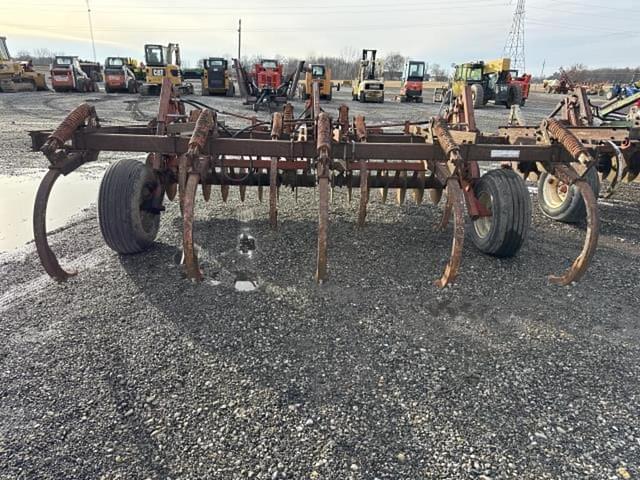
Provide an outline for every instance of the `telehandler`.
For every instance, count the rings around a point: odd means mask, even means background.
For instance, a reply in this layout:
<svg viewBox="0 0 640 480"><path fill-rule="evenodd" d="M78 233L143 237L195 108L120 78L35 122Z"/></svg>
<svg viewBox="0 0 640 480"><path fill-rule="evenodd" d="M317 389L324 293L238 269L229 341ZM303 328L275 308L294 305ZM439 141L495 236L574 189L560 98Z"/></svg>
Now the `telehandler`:
<svg viewBox="0 0 640 480"><path fill-rule="evenodd" d="M527 74L519 77L517 71L510 68L510 58L501 58L496 60L472 62L456 65L453 81L451 86L453 98L459 97L468 84L471 88L472 98L474 108L480 108L492 100L497 105L504 105L507 109L514 105L523 106L528 98L531 76Z"/></svg>

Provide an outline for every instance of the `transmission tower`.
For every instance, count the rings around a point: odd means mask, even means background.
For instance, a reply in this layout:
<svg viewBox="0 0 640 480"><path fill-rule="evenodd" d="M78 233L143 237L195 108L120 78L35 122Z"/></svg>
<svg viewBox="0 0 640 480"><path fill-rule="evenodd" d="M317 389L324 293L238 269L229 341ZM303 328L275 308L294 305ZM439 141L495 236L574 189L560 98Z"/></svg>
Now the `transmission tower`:
<svg viewBox="0 0 640 480"><path fill-rule="evenodd" d="M525 24L525 0L517 0L517 4L512 23L504 49L503 56L506 57L511 58L511 68L519 70L520 74L525 73L525 48L524 44Z"/></svg>

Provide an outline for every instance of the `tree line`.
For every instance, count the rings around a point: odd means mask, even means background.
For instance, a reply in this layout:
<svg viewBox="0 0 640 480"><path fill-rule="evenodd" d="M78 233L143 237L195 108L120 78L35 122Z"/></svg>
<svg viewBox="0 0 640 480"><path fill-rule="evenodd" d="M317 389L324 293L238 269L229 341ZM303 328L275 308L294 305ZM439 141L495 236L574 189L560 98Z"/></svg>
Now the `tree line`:
<svg viewBox="0 0 640 480"><path fill-rule="evenodd" d="M566 68L562 68L555 72L548 78L559 79L565 73L573 83L631 83L640 80L640 67L630 68L631 67L621 68L590 68L583 64L579 63Z"/></svg>

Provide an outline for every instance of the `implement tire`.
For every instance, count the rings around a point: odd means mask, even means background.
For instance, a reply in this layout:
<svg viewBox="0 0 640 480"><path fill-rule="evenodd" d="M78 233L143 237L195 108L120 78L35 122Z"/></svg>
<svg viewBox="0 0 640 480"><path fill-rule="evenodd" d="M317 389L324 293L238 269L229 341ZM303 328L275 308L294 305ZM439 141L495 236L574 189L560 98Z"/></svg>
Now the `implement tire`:
<svg viewBox="0 0 640 480"><path fill-rule="evenodd" d="M125 159L111 164L105 173L100 186L98 201L98 214L100 229L106 244L115 251L121 254L130 254L142 252L152 245L158 233L161 215L147 210L157 186L158 182L152 170L142 162L130 159Z"/></svg>
<svg viewBox="0 0 640 480"><path fill-rule="evenodd" d="M475 185L475 194L481 204L493 213L491 217L481 217L473 221L471 232L472 241L477 248L484 253L498 257L513 257L521 247L527 237L531 222L531 200L524 181L520 176L510 169L496 169L485 173Z"/></svg>
<svg viewBox="0 0 640 480"><path fill-rule="evenodd" d="M544 215L556 221L567 223L578 223L586 219L586 209L582 196L577 190L575 186L570 187L560 182L553 176L544 171L540 177L538 183L538 198L540 209ZM600 185L599 177L596 169L592 167L583 176L592 189L596 197L599 195Z"/></svg>

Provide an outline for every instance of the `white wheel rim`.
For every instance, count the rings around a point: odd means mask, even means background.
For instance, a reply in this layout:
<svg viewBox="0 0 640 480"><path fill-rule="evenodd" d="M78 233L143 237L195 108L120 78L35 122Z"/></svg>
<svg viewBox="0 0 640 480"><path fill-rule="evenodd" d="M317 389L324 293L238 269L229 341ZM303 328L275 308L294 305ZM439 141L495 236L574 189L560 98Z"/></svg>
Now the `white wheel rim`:
<svg viewBox="0 0 640 480"><path fill-rule="evenodd" d="M543 194L545 203L552 208L559 208L566 200L568 192L570 187L566 184L555 177L551 175L547 175L543 185Z"/></svg>
<svg viewBox="0 0 640 480"><path fill-rule="evenodd" d="M476 232L479 237L484 238L488 235L491 230L493 216L485 216L483 217L479 217L473 221L474 228ZM481 192L478 198L479 203L487 210L492 213L492 198L490 194L486 192Z"/></svg>

